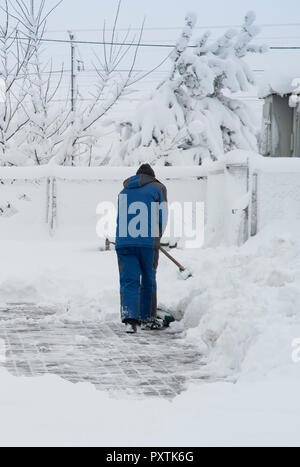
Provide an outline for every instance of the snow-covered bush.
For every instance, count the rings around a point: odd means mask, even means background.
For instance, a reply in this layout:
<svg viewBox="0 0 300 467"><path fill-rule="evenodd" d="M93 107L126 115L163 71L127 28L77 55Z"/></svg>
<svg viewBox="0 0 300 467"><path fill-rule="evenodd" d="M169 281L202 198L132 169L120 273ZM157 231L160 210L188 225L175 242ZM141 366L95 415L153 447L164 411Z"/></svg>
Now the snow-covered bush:
<svg viewBox="0 0 300 467"><path fill-rule="evenodd" d="M36 0L33 4L28 0L0 0L0 65L1 87L0 120L0 165L39 165L49 162L65 128L67 111L65 103L63 103L62 110L52 106L52 101L59 89L62 73L56 84L52 83L54 76L51 65L46 64L41 61L40 50L47 19L56 7L47 10L46 0Z"/></svg>
<svg viewBox="0 0 300 467"><path fill-rule="evenodd" d="M220 155L234 149L257 150L256 130L251 112L244 103L234 97L235 93L248 90L255 82L253 74L244 59L248 53L263 53L267 48L251 43L260 30L255 24L255 14L250 11L246 16L240 32L230 29L216 41L210 40L210 33L206 32L191 48L190 44L196 20L195 14L187 14L185 27L171 56L172 68L169 77L159 85L145 104L139 107L134 121L121 122L121 144L119 160L129 165L147 160L155 163L168 165L185 163L199 164L206 158L216 160Z"/></svg>

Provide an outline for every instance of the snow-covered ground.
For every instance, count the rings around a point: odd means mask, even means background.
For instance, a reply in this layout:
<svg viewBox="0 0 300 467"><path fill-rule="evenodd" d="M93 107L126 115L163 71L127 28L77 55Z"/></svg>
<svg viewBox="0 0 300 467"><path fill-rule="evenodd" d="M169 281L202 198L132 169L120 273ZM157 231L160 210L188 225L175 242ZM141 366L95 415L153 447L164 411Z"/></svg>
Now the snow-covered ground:
<svg viewBox="0 0 300 467"><path fill-rule="evenodd" d="M184 317L171 328L175 331L181 331L188 342L196 344L205 356L207 364L205 370L210 376L224 378L233 382L205 384L191 387L171 403L161 400L129 401L109 400L105 393L96 392L93 387L86 385L72 385L52 376L30 380L12 378L3 369L0 374L0 444L19 444L179 445L299 445L300 419L299 387L300 355L300 255L299 224L279 224L271 225L242 247L174 251L175 256L192 269L194 277L185 282L179 278L175 267L162 256L159 271L159 300L163 306ZM47 242L33 243L6 242L0 245L0 259L2 266L0 273L0 296L2 302L28 302L57 304L58 312L65 318L76 320L119 320L118 271L114 252L100 252L96 244Z"/></svg>
<svg viewBox="0 0 300 467"><path fill-rule="evenodd" d="M292 382L286 379L267 379L263 381L250 383L242 382L236 385L221 383L192 387L171 403L163 400L126 401L110 399L105 393L97 392L93 386L85 384L73 385L54 376L48 376L36 379L15 378L0 370L0 445L85 446L223 446L265 446L299 446L299 405L295 405L299 395L300 386L299 380Z"/></svg>

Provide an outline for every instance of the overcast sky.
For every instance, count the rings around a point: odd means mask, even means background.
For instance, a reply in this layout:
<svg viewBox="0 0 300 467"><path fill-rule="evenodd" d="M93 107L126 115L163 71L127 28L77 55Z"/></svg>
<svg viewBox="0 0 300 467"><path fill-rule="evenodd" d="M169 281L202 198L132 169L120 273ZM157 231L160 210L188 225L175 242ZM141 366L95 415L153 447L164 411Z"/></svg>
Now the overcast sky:
<svg viewBox="0 0 300 467"><path fill-rule="evenodd" d="M184 24L184 19L187 12L193 11L197 14L198 20L194 39L203 32L200 28L213 27L212 31L214 36L222 34L225 30L219 26L239 25L243 22L244 14L253 9L257 15L257 23L262 26L262 31L256 42L264 43L277 46L300 46L300 0L212 0L208 1L192 0L123 0L118 26L118 38L122 38L122 29L127 27L138 28L146 15L146 27L143 38L143 43L164 44L173 44L180 33L180 29ZM68 39L67 29L75 31L77 40L102 40L101 30L105 18L107 22L107 29L112 27L118 0L64 0L53 15L49 18L46 37ZM300 50L292 51L272 51L262 56L251 56L246 59L253 70L263 70L274 67L287 68L298 66L300 76ZM86 72L81 74L79 80L81 88L87 90L95 80L95 74L89 70L95 53L101 56L103 52L100 46L78 45L76 53L78 58L82 58L85 62ZM143 69L151 69L167 56L170 50L162 48L144 48L140 50L137 67ZM48 52L55 57L56 63L64 62L66 68L70 68L70 52L68 44L47 46ZM141 86L147 91L154 88L168 68L168 63L165 63L158 72L150 75ZM69 86L68 74L63 89ZM257 80L261 79L262 73L256 72ZM59 0L48 0L48 4L54 4ZM128 61L123 67L128 66Z"/></svg>
<svg viewBox="0 0 300 467"><path fill-rule="evenodd" d="M180 26L187 11L196 11L200 25L212 25L235 24L240 22L245 12L250 9L256 11L259 23L281 23L300 22L300 0L215 0L209 1L197 0L123 0L122 11L120 25L125 26L129 24L136 27L146 14L148 27ZM117 0L64 0L63 5L59 7L59 14L51 22L51 28L64 29L72 28L76 29L89 28L96 28L102 25L104 18L111 19Z"/></svg>
<svg viewBox="0 0 300 467"><path fill-rule="evenodd" d="M238 25L242 23L245 13L251 9L257 13L257 23L262 26L261 40L269 45L300 45L300 0L213 0L209 1L191 0L123 0L118 26L119 30L127 27L138 28L146 15L146 28L143 38L144 42L173 44L180 33L180 28L184 23L184 17L188 11L194 11L198 17L197 28L217 26ZM49 20L47 36L53 38L67 38L67 29L75 30L77 40L101 40L101 34L98 30L102 28L104 20L107 19L107 28L112 26L118 0L64 0ZM143 60L139 63L153 65L168 53L167 49L157 49L143 50ZM278 51L273 55L276 61L286 60L286 62L296 61L300 62L300 51L282 54ZM69 57L67 46L61 46L57 49L56 58ZM262 68L267 59L257 57L253 63L254 68ZM85 57L90 56L91 46L82 45L79 50ZM214 27L213 34L220 34L225 31ZM58 0L48 0L48 4L53 4ZM290 26L281 26L287 22ZM196 30L195 35L202 31ZM270 27L273 23L277 26ZM122 31L119 32L121 38Z"/></svg>

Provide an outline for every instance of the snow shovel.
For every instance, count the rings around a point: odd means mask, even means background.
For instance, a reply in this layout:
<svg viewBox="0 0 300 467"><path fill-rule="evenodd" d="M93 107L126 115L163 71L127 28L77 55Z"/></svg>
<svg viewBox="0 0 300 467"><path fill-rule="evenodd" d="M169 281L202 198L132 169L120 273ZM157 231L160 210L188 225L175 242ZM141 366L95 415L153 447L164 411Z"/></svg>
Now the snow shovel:
<svg viewBox="0 0 300 467"><path fill-rule="evenodd" d="M179 268L180 273L183 280L186 280L192 277L192 273L186 268L182 265L173 257L162 247L160 247L160 251L169 259Z"/></svg>

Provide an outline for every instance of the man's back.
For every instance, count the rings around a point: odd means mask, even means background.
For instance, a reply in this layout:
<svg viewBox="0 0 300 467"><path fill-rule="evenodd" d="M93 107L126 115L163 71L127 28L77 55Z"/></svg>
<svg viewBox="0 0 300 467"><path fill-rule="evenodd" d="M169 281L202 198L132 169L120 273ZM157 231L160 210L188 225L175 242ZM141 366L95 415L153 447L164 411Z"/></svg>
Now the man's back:
<svg viewBox="0 0 300 467"><path fill-rule="evenodd" d="M167 201L167 188L155 178L155 173L149 164L144 164L139 169L137 174L124 182L124 188L119 196L119 203L116 238L116 246L120 276L121 315L122 322L129 326L129 332L136 332L139 324L155 329L163 324L157 320L157 295L156 272L158 265L160 240L166 226L168 214Z"/></svg>
<svg viewBox="0 0 300 467"><path fill-rule="evenodd" d="M127 179L124 183L124 188L119 196L119 203L116 239L116 249L129 246L158 248L160 243L160 239L166 226L167 218L167 192L166 187L153 176L145 174L139 174Z"/></svg>

